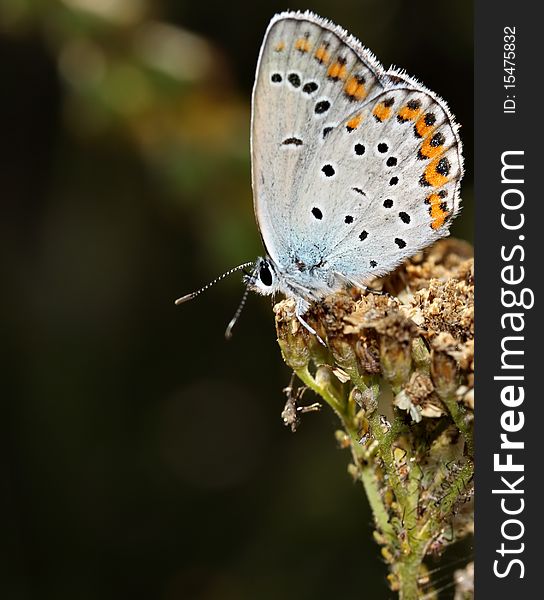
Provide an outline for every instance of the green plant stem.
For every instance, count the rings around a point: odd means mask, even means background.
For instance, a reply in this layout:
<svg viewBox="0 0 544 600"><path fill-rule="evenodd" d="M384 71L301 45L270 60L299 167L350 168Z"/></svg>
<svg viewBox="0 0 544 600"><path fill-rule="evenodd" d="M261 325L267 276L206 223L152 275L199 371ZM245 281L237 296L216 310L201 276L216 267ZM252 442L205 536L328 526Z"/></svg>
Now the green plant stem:
<svg viewBox="0 0 544 600"><path fill-rule="evenodd" d="M303 383L321 397L336 413L340 418L342 415L343 409L341 400L337 399L329 389L318 385L314 378L310 373L307 367L295 369L294 370L297 376Z"/></svg>
<svg viewBox="0 0 544 600"><path fill-rule="evenodd" d="M374 470L368 463L364 448L358 442L359 433L353 419L349 417L347 408L340 398L336 397L329 389L319 386L306 367L294 371L301 381L325 400L338 415L346 432L350 438L350 443L353 460L359 470L359 475L371 507L377 527L390 538L395 537L394 531L389 521L389 516L380 493Z"/></svg>
<svg viewBox="0 0 544 600"><path fill-rule="evenodd" d="M361 480L377 525L383 534L389 537L391 540L395 538L395 532L390 522L390 518L381 495L375 471L372 465L367 460L366 452L358 439L358 432L354 429L352 420L342 419L343 426L350 436L352 456L356 465L358 466Z"/></svg>
<svg viewBox="0 0 544 600"><path fill-rule="evenodd" d="M378 528L392 541L395 537L395 532L389 520L389 516L380 494L376 479L375 473L371 467L367 466L360 469L360 477Z"/></svg>
<svg viewBox="0 0 544 600"><path fill-rule="evenodd" d="M468 452L471 457L474 457L474 448L472 428L467 418L467 413L463 406L460 405L455 394L447 393L439 393L439 396L446 406L455 424L464 436L467 446Z"/></svg>
<svg viewBox="0 0 544 600"><path fill-rule="evenodd" d="M419 577L419 571L423 558L423 552L418 553L412 553L399 563L397 574L399 579L400 587L399 594L400 600L417 600L420 598L418 581Z"/></svg>
<svg viewBox="0 0 544 600"><path fill-rule="evenodd" d="M397 548L398 555L394 569L399 580L401 600L418 600L418 581L421 565L424 555L424 543L419 539L416 523L417 506L419 494L417 482L411 481L408 486L403 486L398 474L393 453L393 442L405 428L401 416L397 413L389 430L384 433L377 410L369 417L369 423L373 437L378 443L377 452L382 461L398 506L398 510L403 516L398 528L404 532L404 544L399 548L399 532L391 521L388 509L381 495L374 466L368 462L365 449L358 441L359 433L356 421L350 413L350 408L342 398L335 394L331 387L319 385L306 367L294 369L300 380L322 398L335 411L349 437L353 460L358 469L359 477L364 489L378 529L387 539L389 548ZM364 392L371 388L377 394L378 388L373 379L365 380L350 367L349 371L353 382L360 391ZM410 535L405 533L411 530Z"/></svg>
<svg viewBox="0 0 544 600"><path fill-rule="evenodd" d="M389 478L390 484L397 500L401 504L406 503L406 491L399 478L394 458L393 452L392 443L401 427L400 419L396 418L390 429L387 433L382 430L379 413L375 412L369 420L373 436L378 442L378 453L384 464L385 470Z"/></svg>
<svg viewBox="0 0 544 600"><path fill-rule="evenodd" d="M467 491L467 487L472 480L474 473L474 463L469 459L461 469L454 480L448 492L440 499L438 508L441 514L448 514L452 508Z"/></svg>
<svg viewBox="0 0 544 600"><path fill-rule="evenodd" d="M369 419L373 436L378 442L378 453L383 462L397 500L401 504L405 498L405 493L399 478L395 464L392 447L392 443L404 427L400 418L397 414L388 433L382 431L379 414L376 410ZM341 365L349 375L351 380L356 387L363 393L370 388L374 390L377 396L379 388L376 382L375 378L364 378L359 373L356 364L351 364L347 362Z"/></svg>
<svg viewBox="0 0 544 600"><path fill-rule="evenodd" d="M472 460L468 459L456 474L447 492L438 499L425 518L418 518L422 471L415 462L420 450L408 450L404 459L409 466L407 480L401 480L399 468L394 453L395 443L402 435L410 432L399 410L386 430L377 409L366 417L375 446L371 452L363 445L359 443L362 413L352 399L347 400L341 388L332 384L317 382L306 366L293 369L299 379L323 399L336 413L349 439L352 457L372 511L377 528L387 549L386 556L396 580L401 600L417 600L420 596L418 583L421 573L421 567L428 545L443 533L443 517L449 514L465 493L472 479L474 467ZM464 410L458 403L455 395L444 395L444 401L454 422L465 437L468 451L472 451L472 432ZM363 393L368 393L370 388L377 398L379 391L377 381L372 377L364 378L350 365L341 365L349 373L352 383ZM396 504L388 505L382 495L378 474L382 468L387 478L387 485L393 493ZM397 517L391 518L391 510L395 511ZM373 460L375 454L380 461ZM422 448L423 453L429 448Z"/></svg>

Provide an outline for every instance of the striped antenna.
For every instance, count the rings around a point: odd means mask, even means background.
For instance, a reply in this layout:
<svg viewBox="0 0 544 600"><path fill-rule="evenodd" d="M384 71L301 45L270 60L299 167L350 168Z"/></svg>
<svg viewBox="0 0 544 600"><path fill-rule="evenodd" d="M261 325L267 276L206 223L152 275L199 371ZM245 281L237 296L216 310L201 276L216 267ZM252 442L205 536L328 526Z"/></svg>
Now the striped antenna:
<svg viewBox="0 0 544 600"><path fill-rule="evenodd" d="M254 262L248 262L237 266L229 270L223 274L201 288L200 289L185 295L175 300L175 305L180 305L191 300L195 298L208 289L226 277L237 271L241 270L245 268L254 266Z"/></svg>
<svg viewBox="0 0 544 600"><path fill-rule="evenodd" d="M225 333L225 337L228 341L232 336L232 332L233 328L239 317L244 307L251 287L254 283L256 279L257 275L258 266L256 266L253 271L250 277L246 281L246 288L243 295L239 305L233 317L229 323L226 329Z"/></svg>

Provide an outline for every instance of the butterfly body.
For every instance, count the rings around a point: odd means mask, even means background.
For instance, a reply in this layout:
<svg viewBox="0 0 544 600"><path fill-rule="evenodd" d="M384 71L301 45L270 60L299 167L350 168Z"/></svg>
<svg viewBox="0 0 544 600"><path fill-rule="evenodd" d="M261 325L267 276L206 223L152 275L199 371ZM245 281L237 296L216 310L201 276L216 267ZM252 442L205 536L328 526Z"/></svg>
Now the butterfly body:
<svg viewBox="0 0 544 600"><path fill-rule="evenodd" d="M269 257L258 259L256 264L254 289L264 295L280 292L289 297L299 297L309 301L319 300L325 296L339 290L348 283L340 274L332 271L323 258L312 257L308 254L302 254L286 261L287 267L280 267Z"/></svg>
<svg viewBox="0 0 544 600"><path fill-rule="evenodd" d="M343 29L309 12L286 12L273 18L265 35L258 62L252 105L252 176L255 214L268 257L258 260L252 287L263 294L279 291L297 300L298 314L303 315L310 303L351 284L362 286L371 279L391 271L409 256L448 233L448 223L459 210L458 186L462 175L461 143L454 120L444 101L401 71L384 69L374 56Z"/></svg>

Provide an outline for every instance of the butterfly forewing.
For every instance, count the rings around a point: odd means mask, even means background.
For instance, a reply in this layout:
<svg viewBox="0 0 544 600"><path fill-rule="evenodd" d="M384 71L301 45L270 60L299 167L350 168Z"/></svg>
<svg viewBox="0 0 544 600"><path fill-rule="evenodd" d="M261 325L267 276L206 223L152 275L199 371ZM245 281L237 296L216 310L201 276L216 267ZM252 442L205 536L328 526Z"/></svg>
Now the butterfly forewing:
<svg viewBox="0 0 544 600"><path fill-rule="evenodd" d="M294 248L291 232L286 226L286 219L294 212L305 192L300 183L317 150L325 143L333 130L355 108L383 90L378 77L383 70L371 54L354 43L352 48L345 43L349 37L343 30L324 20L309 14L285 13L273 19L265 36L258 65L252 105L252 164L255 210L260 229L269 254L277 262L285 261Z"/></svg>

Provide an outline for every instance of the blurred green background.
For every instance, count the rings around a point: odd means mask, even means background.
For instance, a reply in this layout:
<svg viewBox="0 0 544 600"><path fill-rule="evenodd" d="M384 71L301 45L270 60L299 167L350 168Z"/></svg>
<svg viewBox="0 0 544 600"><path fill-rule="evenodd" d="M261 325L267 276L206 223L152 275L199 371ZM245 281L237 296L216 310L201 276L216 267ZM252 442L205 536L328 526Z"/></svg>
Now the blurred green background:
<svg viewBox="0 0 544 600"><path fill-rule="evenodd" d="M263 253L252 211L249 146L250 95L259 47L269 18L287 5L266 0L258 3L157 0L0 0L0 101L2 304L2 381L0 594L8 599L269 599L390 598L378 549L371 539L371 518L362 491L347 476L348 453L334 448L335 419L329 410L307 416L294 436L279 419L290 375L276 346L270 300L252 296L230 343L222 336L242 294L239 276L234 276L194 302L176 309L172 301L231 267ZM447 99L463 127L467 173L463 184L464 210L454 226L454 235L472 239L472 2L350 0L341 3L315 2L289 8L310 8L347 28L376 53L383 63L401 65Z"/></svg>

